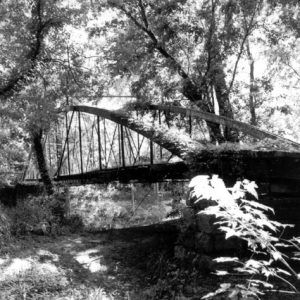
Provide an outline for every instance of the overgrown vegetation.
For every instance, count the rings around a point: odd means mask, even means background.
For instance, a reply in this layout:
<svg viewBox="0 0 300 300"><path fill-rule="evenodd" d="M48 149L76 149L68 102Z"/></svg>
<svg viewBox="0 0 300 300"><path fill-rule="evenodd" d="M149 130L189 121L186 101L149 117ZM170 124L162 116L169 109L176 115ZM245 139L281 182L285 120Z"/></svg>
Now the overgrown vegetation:
<svg viewBox="0 0 300 300"><path fill-rule="evenodd" d="M154 190L154 185L142 184L126 185L110 184L106 186L90 186L70 188L69 201L69 208L72 213L81 216L86 230L94 232L114 228L124 228L132 226L145 225L161 222L166 216L171 209L171 203L174 197L174 191L165 191L163 196L159 196ZM175 183L172 187L176 188Z"/></svg>
<svg viewBox="0 0 300 300"><path fill-rule="evenodd" d="M272 209L256 202L255 184L247 181L239 182L228 190L220 178L196 177L191 184L193 198L190 202L193 211L184 209L181 201L168 194L168 201L159 203L153 190L145 186L136 191L136 199L132 202L132 191L127 187L120 189L113 185L104 193L90 187L55 193L51 178L61 161L72 165L80 167L78 148L88 150L86 158L81 156L81 162L93 158L92 168L101 165L101 146L108 157L104 158L106 166L112 166L108 160L112 156L119 161L112 149L121 147L116 142L116 135L105 131L98 121L98 141L105 134L104 140L111 145L109 152L106 145L98 146L99 154L97 164L87 140L90 136L96 145L95 119L89 134L81 136L78 144L77 137L86 124L79 129L73 128L64 147L64 136L57 125L58 110L67 105L87 103L111 109L122 106L129 99L141 103L169 104L183 108L193 108L242 121L299 142L300 27L299 0L239 0L167 0L109 0L87 1L6 0L0 7L0 14L4 22L0 22L0 37L4 42L0 48L0 186L14 184L22 175L30 149L35 150L36 163L48 194L19 200L14 208L6 208L0 205L0 253L11 254L9 246L32 234L51 239L65 233L78 233L84 228L90 232L159 222L169 213L171 205L187 221L181 227L185 245L176 245L174 257L168 252L154 253L148 264L153 272L149 280L151 287L145 291L144 297L151 299L202 296L207 294L206 298L259 298L277 288L271 279L278 279L293 297L297 292L292 278L299 279L299 274L294 271L290 259L299 259L299 238L284 239L282 233L288 226L271 220ZM299 151L287 143L278 143L268 139L254 145L253 140L216 123L190 120L190 127L174 115L165 113L156 123L146 124L146 116L137 116L139 126L155 133L158 138L164 134L169 136L163 142L175 145L173 154L190 154L191 163L198 147L215 153L245 150L274 150ZM7 277L0 285L5 290L12 287L10 296L18 298L50 297L65 288L64 271L60 277L49 273L37 275L39 266L34 266L15 278ZM211 258L206 254L213 248L211 242L217 231L219 245L235 238L245 242L251 257L243 260L234 256ZM208 274L221 285L219 290L210 293L200 286ZM84 294L79 292L81 298L102 296L102 289L93 286ZM49 135L48 142L56 145L55 149L44 149L45 134L55 133L55 141ZM75 158L71 162L61 156L62 146ZM142 144L138 141L139 154L142 164L145 160ZM126 95L126 99L111 99L114 95ZM202 232L192 232L197 225ZM71 121L67 114L66 121Z"/></svg>
<svg viewBox="0 0 300 300"><path fill-rule="evenodd" d="M294 292L296 296L300 293L292 283L300 279L300 275L292 268L291 260L299 258L300 252L300 238L285 239L282 237L284 230L293 225L287 225L272 220L268 217L269 213L274 213L273 209L258 202L253 200L253 196L258 201L258 196L256 191L257 185L253 182L247 180L239 181L231 188L226 188L222 179L215 175L211 179L207 176L198 176L193 179L190 184L192 191L191 195L195 198L194 204L203 201L213 201L206 208L198 211L197 213L216 217L214 224L220 231L225 233L225 239L236 237L245 241L251 254L250 258L242 261L236 257L219 257L213 260L218 264L215 271L216 275L225 277L224 281L218 290L207 295L202 299L215 299L216 295L226 295L230 300L237 296L237 299L245 299L248 297L253 296L258 299L266 292L274 291L273 279L280 279L288 286L289 290L283 292ZM244 281L237 284L226 283L226 277L234 276L244 276ZM294 252L289 249L288 254L284 250L291 247Z"/></svg>
<svg viewBox="0 0 300 300"><path fill-rule="evenodd" d="M0 249L1 249L6 246L9 241L11 238L11 221L9 217L6 212L5 208L0 203Z"/></svg>
<svg viewBox="0 0 300 300"><path fill-rule="evenodd" d="M1 227L0 231L1 237L1 245L3 246L6 237L18 237L32 233L42 235L55 235L64 233L74 228L79 229L82 222L80 218L77 222L74 222L77 216L72 216L72 222L65 214L66 198L66 194L57 192L50 196L45 195L35 196L29 196L24 199L18 199L16 205L11 207L5 207L1 205L0 218L1 216Z"/></svg>
<svg viewBox="0 0 300 300"><path fill-rule="evenodd" d="M69 192L63 191L55 198L46 196L30 197L26 202L19 202L14 209L2 209L6 227L1 227L2 237L23 236L29 233L38 233L48 244L58 241L65 244L48 252L36 249L26 260L23 271L13 277L3 272L4 280L0 281L1 287L8 297L23 297L30 299L36 297L67 297L77 299L107 297L112 279L106 278L107 284L106 288L85 285L81 288L71 288L72 284L69 280L70 275L65 268L71 264L71 257L76 258L72 264L75 276L78 263L82 264L82 271L100 262L100 268L117 277L121 264L128 273L134 267L145 280L138 291L129 291L132 299L193 299L198 297L205 299L259 299L281 299L296 294L298 274L293 271L290 258L299 258L299 239L284 240L280 234L287 226L269 219L272 209L254 200L257 196L255 183L247 181L238 182L231 188L226 188L224 182L219 177L198 176L191 181L190 186L192 190L188 205L193 205L194 213L189 215L181 200L185 189L181 186L174 186L172 206L175 212L179 212L183 218L180 224L185 241L180 237L175 245L170 233L141 231L137 241L134 233L122 231L119 236L117 229L112 238L108 235L103 241L99 240L96 245L93 237L87 237L87 252L80 250L83 245L78 237L72 242L75 248L69 252L70 241L63 241L66 237L59 238L60 233L77 233L81 228L84 215L68 214L68 209L63 218L58 213L70 201L69 212L77 207L78 211L86 211L86 217L91 213L91 222L98 214L99 222L94 224L100 229L110 228L111 218L119 219L118 207L125 209L124 203L128 203L126 217L132 212L131 189L111 186L105 191L99 192L95 187L75 188ZM208 222L202 222L202 230L207 229L213 234L223 231L223 245L226 238L230 239L235 238L244 240L251 255L220 257L221 250L217 253L205 253L205 248L189 248L187 241L193 242L193 231L187 230L196 227L189 227L199 215L208 217ZM18 258L11 254L23 251L24 246L17 246L21 241L11 240L11 248L1 247L1 253L6 255L6 259L0 262L1 268L8 257L13 256L7 266L17 264ZM108 247L105 258L111 257L110 265L116 259L122 263L109 270L102 266L103 262L98 256L104 244ZM53 268L53 264L64 266L62 270ZM143 197L154 191L145 189ZM112 249L117 249L117 258L113 257ZM85 265L82 260L86 255L89 263ZM79 202L74 200L76 189ZM201 243L207 242L203 233ZM151 199L150 204L155 205L156 199ZM122 292L121 300L128 297ZM295 254L291 246L298 248ZM157 220L150 217L150 223ZM221 287L214 291L217 284ZM149 206L144 206L145 213ZM104 271L96 271L95 275ZM278 295L274 298L275 290ZM126 243L131 245L128 249Z"/></svg>

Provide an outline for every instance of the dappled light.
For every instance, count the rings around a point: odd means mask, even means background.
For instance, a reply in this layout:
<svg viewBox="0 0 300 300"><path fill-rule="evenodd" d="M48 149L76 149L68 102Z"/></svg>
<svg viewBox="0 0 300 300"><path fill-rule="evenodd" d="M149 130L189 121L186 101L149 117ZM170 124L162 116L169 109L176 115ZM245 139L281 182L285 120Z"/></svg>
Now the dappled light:
<svg viewBox="0 0 300 300"><path fill-rule="evenodd" d="M101 264L102 259L103 261L103 256L98 256L93 254L100 252L99 251L98 249L88 249L88 250L81 252L77 253L75 257L75 258L77 261L91 272L94 273L98 272L102 272L102 273L107 271L107 266Z"/></svg>
<svg viewBox="0 0 300 300"><path fill-rule="evenodd" d="M5 0L0 3L0 300L192 300L201 299L224 300L300 300L300 50L300 4L299 0L73 0Z"/></svg>

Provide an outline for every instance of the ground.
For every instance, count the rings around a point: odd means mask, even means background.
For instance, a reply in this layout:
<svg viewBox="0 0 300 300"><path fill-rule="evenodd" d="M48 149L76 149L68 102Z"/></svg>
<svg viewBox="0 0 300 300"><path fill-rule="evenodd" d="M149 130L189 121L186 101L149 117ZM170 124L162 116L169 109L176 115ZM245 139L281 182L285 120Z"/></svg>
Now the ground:
<svg viewBox="0 0 300 300"><path fill-rule="evenodd" d="M152 226L151 233L144 230L115 230L94 234L76 234L56 237L42 236L27 236L20 239L10 248L8 253L2 255L0 262L1 273L0 280L1 299L133 299L143 299L141 291L147 291L148 276L153 270L153 266L150 266L152 255L163 248L167 250L169 242L174 243L174 236L167 235L170 241L162 240L162 234L154 231Z"/></svg>
<svg viewBox="0 0 300 300"><path fill-rule="evenodd" d="M5 231L5 223L9 224L13 228L30 228L30 231L15 231L15 236L10 238L6 244L2 238L0 242L0 300L10 299L23 300L33 299L76 300L116 300L120 299L133 300L195 300L217 289L222 281L237 284L245 282L245 277L237 276L224 279L210 273L212 261L204 255L194 254L190 256L185 253L182 259L177 259L180 255L180 247L176 247L179 219L164 218L173 209L178 207L184 187L180 184L173 194L164 187L168 192L153 192L153 186L137 186L134 194L136 202L132 203L132 189L110 186L106 189L90 187L69 189L68 215L73 216L63 227L54 227L55 231L43 231L45 212L40 203L44 203L42 195L19 203L16 208L2 208L3 212L0 216L0 234ZM300 299L297 295L279 294L274 293L261 298L265 300L289 300ZM84 227L77 226L78 214L83 222ZM287 291L288 286L280 284L276 288ZM219 297L213 300L225 300Z"/></svg>
<svg viewBox="0 0 300 300"><path fill-rule="evenodd" d="M3 252L0 259L0 266L1 270L0 281L1 300L10 299L51 299L62 300L81 299L100 300L125 299L130 300L155 299L197 300L205 294L216 289L221 281L215 276L203 276L200 285L196 288L191 285L184 288L185 296L172 297L155 291L159 285L153 285L153 278L159 276L165 266L166 260L172 256L173 246L176 239L176 234L173 227L164 227L154 225L150 226L119 230L111 230L93 234L89 233L71 234L54 237L33 235L20 238L12 244L7 252ZM295 295L274 295L265 299L285 299L300 299ZM187 273L187 278L191 280L192 275Z"/></svg>

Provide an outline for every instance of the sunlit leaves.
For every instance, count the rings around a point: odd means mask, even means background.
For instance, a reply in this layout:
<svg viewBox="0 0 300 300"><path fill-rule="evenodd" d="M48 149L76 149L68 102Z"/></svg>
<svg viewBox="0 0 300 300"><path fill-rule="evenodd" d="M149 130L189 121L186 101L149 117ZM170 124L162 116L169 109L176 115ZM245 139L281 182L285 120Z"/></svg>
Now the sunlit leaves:
<svg viewBox="0 0 300 300"><path fill-rule="evenodd" d="M291 267L287 261L288 257L279 250L279 247L284 248L292 246L297 250L293 258L298 259L300 251L299 238L294 238L290 240L283 240L279 237L274 234L276 234L290 225L270 220L267 214L269 212L275 213L273 209L263 204L256 201L247 199L249 196L257 200L258 198L256 183L248 180L239 181L231 188L227 188L222 179L215 175L211 177L203 175L192 178L189 186L191 190L191 196L196 198L195 203L205 200L213 200L211 205L202 210L198 211L199 214L204 214L216 216L215 224L224 234L226 240L233 237L244 240L247 244L249 250L253 253L250 259L241 261L234 257L220 257L213 260L222 266L222 270L218 270L214 273L219 276L224 276L236 274L242 274L246 276L247 283L238 285L222 284L219 289L212 293L210 293L201 299L212 299L219 294L230 296L244 295L248 296L251 295L256 297L264 291L273 287L272 283L266 281L275 277L288 282L283 276L288 277L293 275L299 280L299 275ZM284 267L283 269L273 263L278 261ZM231 270L230 272L224 267L231 264ZM289 283L290 287L294 290L293 284Z"/></svg>

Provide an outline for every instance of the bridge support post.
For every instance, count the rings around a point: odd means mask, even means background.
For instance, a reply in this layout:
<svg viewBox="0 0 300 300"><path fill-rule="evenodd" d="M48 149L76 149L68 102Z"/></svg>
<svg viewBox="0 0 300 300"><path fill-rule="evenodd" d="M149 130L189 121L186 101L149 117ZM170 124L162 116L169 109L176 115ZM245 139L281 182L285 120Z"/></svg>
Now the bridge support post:
<svg viewBox="0 0 300 300"><path fill-rule="evenodd" d="M68 119L67 112L65 117L66 123L66 139L67 151L67 155L68 171L69 175L71 174L70 165L70 154L69 139L69 132L68 123Z"/></svg>
<svg viewBox="0 0 300 300"><path fill-rule="evenodd" d="M160 183L156 182L154 184L154 188L153 186L154 190L155 200L157 204L160 202L159 199L159 184Z"/></svg>
<svg viewBox="0 0 300 300"><path fill-rule="evenodd" d="M153 143L154 142L150 141L150 164L153 165L154 161L154 152L153 149L154 151L153 147Z"/></svg>
<svg viewBox="0 0 300 300"><path fill-rule="evenodd" d="M162 152L162 148L163 147L159 146L160 160L162 160L163 153ZM161 113L162 112L158 111L159 122L159 126L161 126Z"/></svg>
<svg viewBox="0 0 300 300"><path fill-rule="evenodd" d="M132 206L132 210L134 213L135 209L135 195L134 191L135 193L135 188L133 183L130 184L131 188L131 194Z"/></svg>
<svg viewBox="0 0 300 300"><path fill-rule="evenodd" d="M81 122L80 113L78 110L78 118L79 134L79 138L80 154L80 170L82 174L83 172L83 163L82 148L82 137Z"/></svg>
<svg viewBox="0 0 300 300"><path fill-rule="evenodd" d="M101 117L97 116L97 127L98 143L98 155L99 165L99 169L102 170L102 163L101 148L101 143L100 128L100 118Z"/></svg>
<svg viewBox="0 0 300 300"><path fill-rule="evenodd" d="M54 176L59 176L60 174L61 169L63 161L64 154L66 147L66 145L69 145L69 135L73 118L74 114L74 110L72 113L72 115L70 121L69 125L68 123L67 126L66 139L64 144L60 159L59 167L58 167L57 171ZM69 168L69 172L70 170L70 165L69 160L70 162L69 151L69 146L67 149L68 153L67 153Z"/></svg>
<svg viewBox="0 0 300 300"><path fill-rule="evenodd" d="M125 157L124 142L124 129L122 124L121 127L121 146L122 162L122 166L125 167Z"/></svg>

